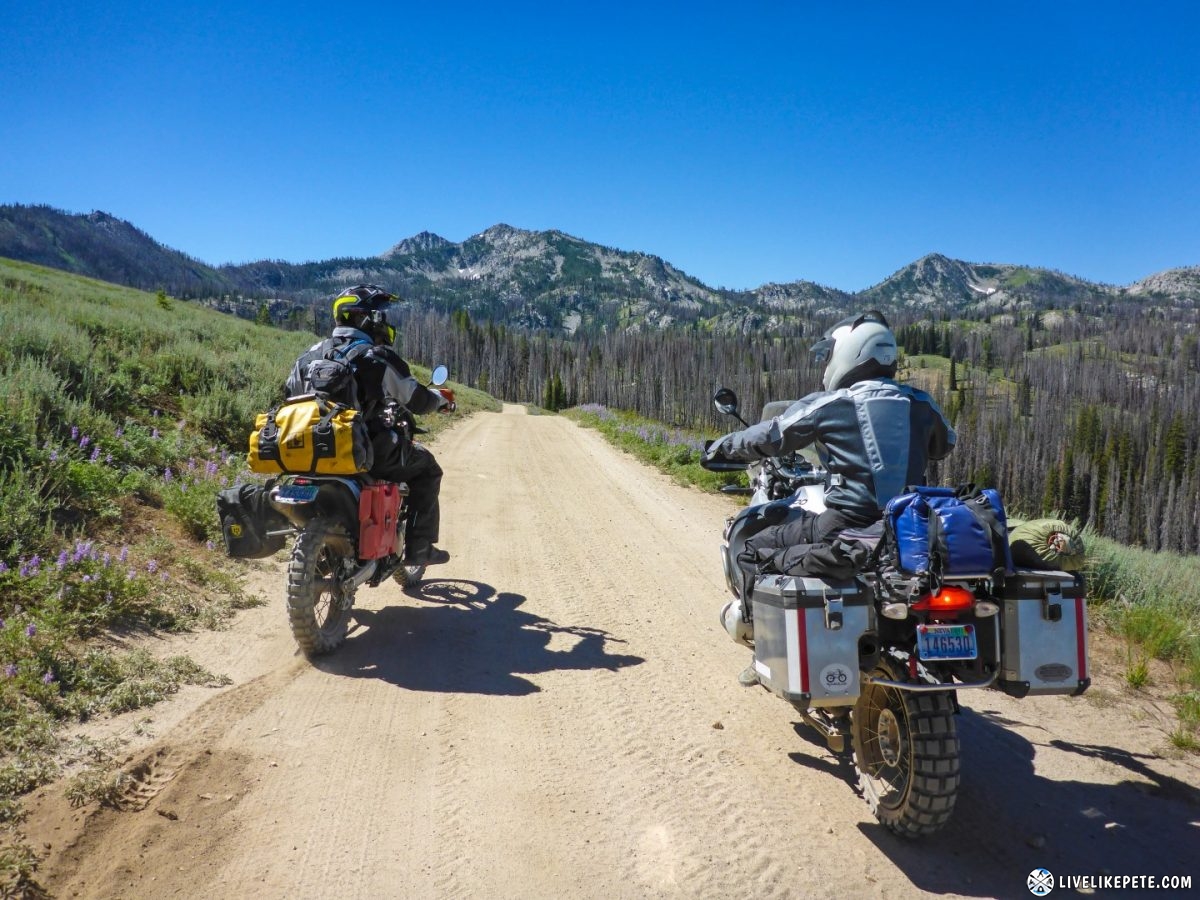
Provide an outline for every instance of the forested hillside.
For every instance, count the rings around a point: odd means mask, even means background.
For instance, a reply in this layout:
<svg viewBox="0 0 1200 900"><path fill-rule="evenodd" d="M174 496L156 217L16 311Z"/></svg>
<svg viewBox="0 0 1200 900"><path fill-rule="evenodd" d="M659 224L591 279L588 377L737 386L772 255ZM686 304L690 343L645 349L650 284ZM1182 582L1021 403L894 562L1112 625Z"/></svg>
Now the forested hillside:
<svg viewBox="0 0 1200 900"><path fill-rule="evenodd" d="M934 394L959 430L959 446L936 475L946 483L974 481L1000 486L1010 506L1029 515L1058 510L1119 541L1187 553L1200 553L1200 350L1193 310L1139 314L1139 309L1114 307L1106 316L1073 312L994 317L990 320L894 320L904 351L902 376ZM751 413L769 399L797 398L820 387L820 374L806 354L811 337L829 324L828 317L797 325L786 335L712 335L686 330L577 336L567 340L473 322L465 312L446 318L419 309L406 316L402 338L406 352L446 361L466 380L510 400L533 400L555 409L589 402L630 410L675 425L725 430L729 420L718 421L709 402L715 385L733 386Z"/></svg>

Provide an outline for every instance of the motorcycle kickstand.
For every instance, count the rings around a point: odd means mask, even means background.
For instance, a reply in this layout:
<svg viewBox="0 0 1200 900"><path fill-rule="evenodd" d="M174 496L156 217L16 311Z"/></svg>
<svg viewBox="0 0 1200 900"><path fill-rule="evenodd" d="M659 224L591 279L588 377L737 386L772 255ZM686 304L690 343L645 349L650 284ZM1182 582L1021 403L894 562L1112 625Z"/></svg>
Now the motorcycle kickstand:
<svg viewBox="0 0 1200 900"><path fill-rule="evenodd" d="M817 731L825 738L830 751L837 755L843 755L846 751L846 742L849 735L849 720L847 715L833 716L820 712L815 715L806 710L801 710L802 721Z"/></svg>

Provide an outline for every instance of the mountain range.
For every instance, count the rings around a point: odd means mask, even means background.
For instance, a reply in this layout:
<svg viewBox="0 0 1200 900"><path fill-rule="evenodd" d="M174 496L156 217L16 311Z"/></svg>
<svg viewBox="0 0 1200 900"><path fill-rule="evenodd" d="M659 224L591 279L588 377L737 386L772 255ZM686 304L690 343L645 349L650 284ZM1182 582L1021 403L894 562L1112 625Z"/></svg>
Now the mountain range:
<svg viewBox="0 0 1200 900"><path fill-rule="evenodd" d="M500 223L458 244L427 231L404 239L377 256L296 263L269 260L215 267L163 245L132 224L101 211L77 215L46 206L0 205L0 256L44 265L112 282L198 300L243 316L256 316L264 306L274 320L319 313L330 296L351 282L373 282L445 311L467 309L473 318L557 333L593 330L689 327L725 333L783 329L789 321L871 307L912 318L939 316L978 318L1001 312L1074 308L1102 312L1116 305L1168 307L1192 317L1200 306L1200 265L1154 273L1129 286L1103 285L1048 269L1009 264L976 264L931 253L857 294L801 280L740 291L709 287L654 254L616 250L556 231L527 231Z"/></svg>

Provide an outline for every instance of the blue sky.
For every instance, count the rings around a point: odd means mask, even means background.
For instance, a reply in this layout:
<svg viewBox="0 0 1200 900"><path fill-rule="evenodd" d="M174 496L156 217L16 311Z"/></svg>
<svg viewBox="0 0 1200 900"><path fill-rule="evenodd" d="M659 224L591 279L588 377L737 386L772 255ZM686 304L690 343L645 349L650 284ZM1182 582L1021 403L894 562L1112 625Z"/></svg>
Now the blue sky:
<svg viewBox="0 0 1200 900"><path fill-rule="evenodd" d="M711 285L739 288L800 279L860 291L931 251L970 261L1041 265L1097 281L1123 285L1167 268L1200 263L1200 7L1187 3L707 3L321 3L7 2L0 17L0 203L46 203L75 213L101 209L132 222L158 240L210 263L373 255L424 229L458 242L499 222L527 229L555 229L620 249L654 253Z"/></svg>

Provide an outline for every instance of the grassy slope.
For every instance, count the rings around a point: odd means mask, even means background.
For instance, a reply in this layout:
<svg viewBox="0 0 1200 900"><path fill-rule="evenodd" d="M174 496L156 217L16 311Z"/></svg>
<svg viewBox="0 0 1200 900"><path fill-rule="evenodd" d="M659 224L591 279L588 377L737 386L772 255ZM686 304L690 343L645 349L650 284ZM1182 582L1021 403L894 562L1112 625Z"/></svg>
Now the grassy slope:
<svg viewBox="0 0 1200 900"><path fill-rule="evenodd" d="M182 302L8 260L0 260L0 831L0 891L29 874L34 857L12 837L21 816L20 795L54 776L63 749L57 737L61 724L107 711L122 711L153 703L185 683L218 684L222 679L181 658L157 660L144 653L113 653L103 639L110 629L143 628L175 630L218 625L251 601L237 587L245 564L224 558L215 516L215 492L248 476L243 460L254 415L275 400L293 361L316 337L260 326ZM484 393L456 386L461 414L500 405ZM107 783L93 773L72 787L82 795L103 796ZM456 416L423 418L435 438Z"/></svg>

